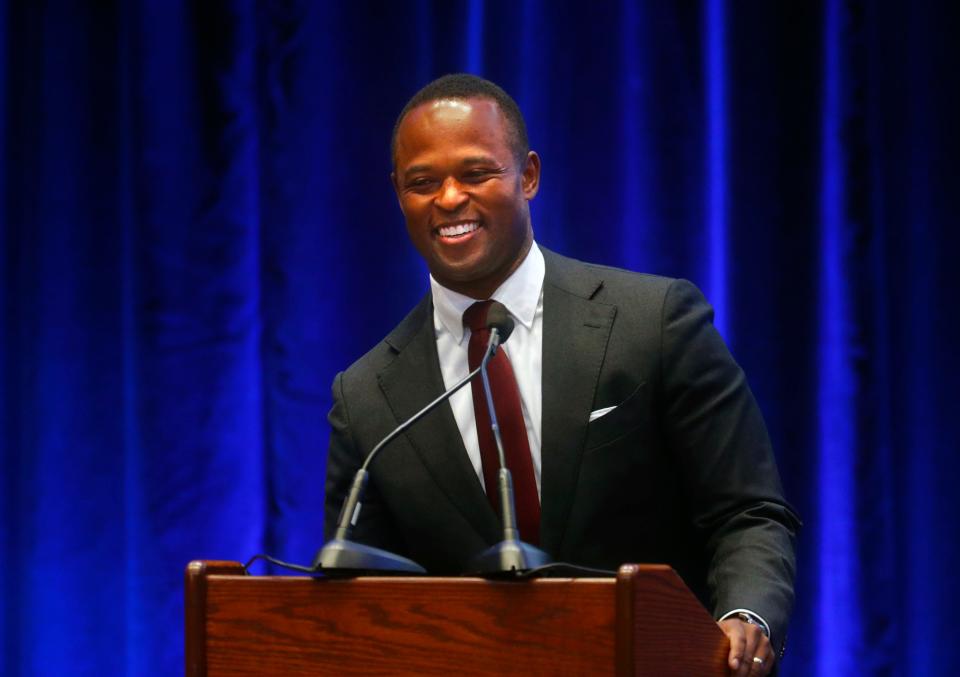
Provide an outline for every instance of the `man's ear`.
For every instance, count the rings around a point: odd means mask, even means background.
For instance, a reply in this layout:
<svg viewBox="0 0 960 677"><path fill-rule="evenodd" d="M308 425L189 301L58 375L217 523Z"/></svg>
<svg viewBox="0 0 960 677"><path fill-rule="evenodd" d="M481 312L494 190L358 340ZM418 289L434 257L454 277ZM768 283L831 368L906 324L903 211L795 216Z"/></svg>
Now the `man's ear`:
<svg viewBox="0 0 960 677"><path fill-rule="evenodd" d="M538 192L539 186L541 168L540 159L537 153L533 151L529 151L527 155L526 162L521 175L521 185L524 196L528 201L533 199Z"/></svg>

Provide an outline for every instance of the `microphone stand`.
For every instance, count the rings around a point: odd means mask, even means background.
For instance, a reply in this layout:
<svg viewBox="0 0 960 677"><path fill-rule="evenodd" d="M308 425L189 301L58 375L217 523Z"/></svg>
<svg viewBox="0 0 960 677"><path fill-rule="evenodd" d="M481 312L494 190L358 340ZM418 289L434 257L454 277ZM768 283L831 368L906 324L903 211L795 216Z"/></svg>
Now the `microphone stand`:
<svg viewBox="0 0 960 677"><path fill-rule="evenodd" d="M492 351L488 350L478 368L481 373L487 407L499 457L498 485L498 495L501 507L503 531L503 540L489 548L473 559L470 566L471 572L483 575L514 575L524 571L551 563L552 559L546 552L519 539L519 532L517 527L512 476L507 466L501 435L494 407L487 371L487 364L496 351L495 347ZM492 328L491 335L496 334L497 328Z"/></svg>
<svg viewBox="0 0 960 677"><path fill-rule="evenodd" d="M490 355L495 352L499 344L499 332L494 328L491 332L486 354L481 365L398 427L377 444L367 457L363 465L357 472L348 495L341 509L333 539L327 542L317 554L313 563L313 570L352 575L369 571L425 574L426 570L414 561L388 551L352 541L351 536L362 506L361 499L369 479L368 467L386 445L472 380L477 374L483 372Z"/></svg>

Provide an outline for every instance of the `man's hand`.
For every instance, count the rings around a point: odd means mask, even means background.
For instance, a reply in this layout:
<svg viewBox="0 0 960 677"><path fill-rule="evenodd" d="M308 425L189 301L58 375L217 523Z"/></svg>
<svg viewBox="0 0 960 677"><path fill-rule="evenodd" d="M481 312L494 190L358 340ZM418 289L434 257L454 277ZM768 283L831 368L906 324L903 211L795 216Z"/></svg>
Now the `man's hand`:
<svg viewBox="0 0 960 677"><path fill-rule="evenodd" d="M771 643L759 626L747 623L737 618L729 618L718 623L721 629L726 635L730 641L730 650L728 661L731 676L744 677L765 676L769 674L776 659ZM760 659L762 663L754 660L754 658Z"/></svg>

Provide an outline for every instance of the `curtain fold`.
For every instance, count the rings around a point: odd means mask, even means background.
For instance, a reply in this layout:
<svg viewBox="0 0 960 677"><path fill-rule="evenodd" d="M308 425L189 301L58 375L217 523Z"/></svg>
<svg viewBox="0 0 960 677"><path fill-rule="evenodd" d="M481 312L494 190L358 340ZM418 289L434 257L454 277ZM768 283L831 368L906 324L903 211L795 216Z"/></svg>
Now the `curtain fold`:
<svg viewBox="0 0 960 677"><path fill-rule="evenodd" d="M465 69L491 78L513 94L526 115L532 146L543 158L542 188L531 209L538 242L575 258L694 280L715 303L717 323L747 375L767 419L787 493L807 523L800 535L797 600L783 675L935 674L958 659L951 600L956 598L958 448L956 380L960 322L952 305L960 284L956 255L958 86L955 8L915 3L670 3L427 2L220 2L0 3L0 454L0 559L7 567L0 589L0 671L4 674L174 674L182 670L182 572L189 559L246 559L259 551L307 563L320 545L329 389L334 376L381 339L428 289L425 268L408 242L389 178L391 128L406 98L433 76Z"/></svg>

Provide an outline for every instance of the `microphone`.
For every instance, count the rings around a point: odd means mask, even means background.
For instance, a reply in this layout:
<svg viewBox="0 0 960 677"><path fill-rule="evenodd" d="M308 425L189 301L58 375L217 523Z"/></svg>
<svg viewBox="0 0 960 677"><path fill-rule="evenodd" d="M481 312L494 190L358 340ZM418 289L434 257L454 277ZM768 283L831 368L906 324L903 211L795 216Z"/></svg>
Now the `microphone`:
<svg viewBox="0 0 960 677"><path fill-rule="evenodd" d="M486 325L491 331L496 330L498 337L498 341L496 345L491 344L492 348L486 354L484 360L491 358L496 353L496 348L505 343L513 331L515 324L504 305L496 301L490 304L488 311Z"/></svg>
<svg viewBox="0 0 960 677"><path fill-rule="evenodd" d="M502 518L503 540L488 549L473 559L470 567L472 573L493 575L518 573L550 563L552 559L546 552L520 540L517 525L512 477L507 465L487 372L487 366L498 348L494 347L487 350L478 368L481 372L485 397L498 454L499 466L497 486ZM487 325L491 330L491 345L495 335L502 333L504 343L514 328L514 322L503 305L494 301L488 310Z"/></svg>
<svg viewBox="0 0 960 677"><path fill-rule="evenodd" d="M488 313L488 326L492 329L482 364L399 426L379 442L368 455L362 466L357 472L347 498L342 505L333 539L324 545L313 560L313 570L350 575L369 571L425 574L426 570L414 561L391 552L349 540L362 508L361 499L369 479L368 467L386 445L470 382L485 368L486 363L513 330L514 324L503 305L495 302ZM492 316L497 323L493 325L490 317L493 313L493 306L499 306L503 313Z"/></svg>

